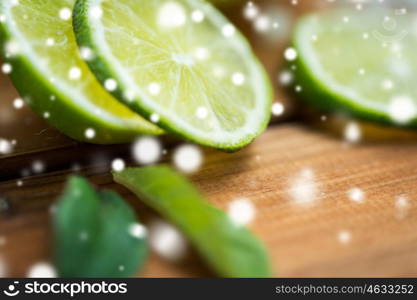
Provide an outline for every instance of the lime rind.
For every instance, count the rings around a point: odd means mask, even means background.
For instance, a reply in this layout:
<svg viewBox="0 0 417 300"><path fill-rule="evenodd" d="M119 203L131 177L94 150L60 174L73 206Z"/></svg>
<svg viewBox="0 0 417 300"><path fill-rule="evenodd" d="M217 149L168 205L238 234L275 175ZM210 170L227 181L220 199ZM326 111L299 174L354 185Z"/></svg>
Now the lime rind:
<svg viewBox="0 0 417 300"><path fill-rule="evenodd" d="M127 99L126 92L133 87L137 88L134 81L124 74L123 68L112 55L110 50L104 41L103 32L99 23L99 18L92 18L89 9L100 6L103 0L90 0L86 1L77 1L74 10L74 28L79 46L90 48L95 55L88 63L91 69L103 86L107 79L114 79L118 87L110 91L114 96L128 106L150 120L154 114L158 115L158 126L178 136L203 145L227 151L235 151L249 144L260 134L265 130L270 120L273 91L269 78L261 64L252 52L249 44L241 34L236 31L235 48L245 54L246 59L251 61L250 67L257 80L256 84L257 90L258 104L255 111L248 113L249 123L239 132L215 132L211 134L190 126L174 113L170 114L159 113L160 109L143 90L136 89L135 93L140 96L134 101ZM200 8L216 22L223 25L229 22L210 4L204 1L196 0L186 0L187 4Z"/></svg>
<svg viewBox="0 0 417 300"><path fill-rule="evenodd" d="M139 116L132 119L119 118L103 110L100 116L94 113L96 106L85 99L83 95L74 91L70 91L68 87L60 86L58 82L51 83L46 71L36 64L36 57L30 53L31 47L25 39L14 26L14 21L9 10L12 5L11 1L1 1L0 6L0 13L3 17L0 27L0 36L1 52L4 62L12 65L12 70L9 75L14 85L22 97L35 112L44 117L46 121L70 137L79 141L100 144L108 144L123 143L131 141L140 135L155 135L163 133L160 129L142 120ZM19 52L12 56L6 51L6 44L11 41L19 44ZM86 133L90 130L90 134Z"/></svg>
<svg viewBox="0 0 417 300"><path fill-rule="evenodd" d="M303 17L298 23L294 31L293 38L293 45L297 52L297 59L291 63L294 67L295 80L294 85L303 88L298 93L299 99L306 103L311 105L326 113L334 113L377 123L381 125L389 126L393 125L408 128L417 128L417 117L405 123L401 123L395 122L390 114L388 105L378 102L379 99L368 99L356 92L354 87L345 86L332 79L320 63L311 45L312 36L315 34L315 24L321 20L319 14L315 13ZM326 12L325 14L338 14L340 17L352 14L352 10L339 10Z"/></svg>

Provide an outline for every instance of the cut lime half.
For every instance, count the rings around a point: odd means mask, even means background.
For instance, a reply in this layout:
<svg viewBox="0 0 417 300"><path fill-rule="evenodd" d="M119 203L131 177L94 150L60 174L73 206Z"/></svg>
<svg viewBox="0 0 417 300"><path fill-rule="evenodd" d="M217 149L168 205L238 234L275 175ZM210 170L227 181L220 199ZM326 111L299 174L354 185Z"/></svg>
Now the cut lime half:
<svg viewBox="0 0 417 300"><path fill-rule="evenodd" d="M294 36L294 44L298 55L294 65L296 70L297 90L305 101L326 111L336 112L380 123L413 127L417 126L417 87L416 83L417 71L417 36L416 25L417 15L412 13L400 14L393 10L383 9L364 9L363 11L339 10L310 15L301 20ZM297 55L290 55L292 59Z"/></svg>
<svg viewBox="0 0 417 300"><path fill-rule="evenodd" d="M103 89L80 56L73 31L71 21L72 10L75 0L56 0L52 1L36 0L1 0L0 5L0 31L4 60L3 71L10 74L14 84L22 96L29 104L37 112L53 125L69 136L78 140L96 143L116 143L129 141L141 134L154 134L161 133L160 129L146 121L116 100ZM86 59L91 54L86 50L81 49L81 53Z"/></svg>
<svg viewBox="0 0 417 300"><path fill-rule="evenodd" d="M76 2L74 14L74 26L79 46L93 50L94 58L88 64L105 88L121 101L168 131L195 142L208 146L230 151L236 150L248 144L265 129L270 118L272 91L269 79L245 39L229 21L210 4L205 1L195 0L88 0Z"/></svg>

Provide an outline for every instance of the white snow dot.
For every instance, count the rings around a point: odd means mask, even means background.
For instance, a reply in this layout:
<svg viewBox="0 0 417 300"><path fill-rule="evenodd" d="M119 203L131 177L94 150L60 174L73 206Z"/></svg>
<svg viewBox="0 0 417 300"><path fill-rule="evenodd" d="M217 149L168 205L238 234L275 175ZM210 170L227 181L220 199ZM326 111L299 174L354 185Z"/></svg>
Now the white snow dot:
<svg viewBox="0 0 417 300"><path fill-rule="evenodd" d="M88 232L84 231L83 231L79 233L79 239L84 242L88 240L89 239L89 235Z"/></svg>
<svg viewBox="0 0 417 300"><path fill-rule="evenodd" d="M203 161L203 157L200 148L194 145L187 145L189 144L178 147L175 151L173 158L174 163L177 168L181 171L185 173L193 173L199 170L201 166Z"/></svg>
<svg viewBox="0 0 417 300"><path fill-rule="evenodd" d="M10 141L6 140L7 139L0 138L0 154L8 154L12 152L13 148L13 146Z"/></svg>
<svg viewBox="0 0 417 300"><path fill-rule="evenodd" d="M94 5L96 6L92 6L89 11L89 16L94 19L99 19L101 18L103 14L103 10L102 9L99 5Z"/></svg>
<svg viewBox="0 0 417 300"><path fill-rule="evenodd" d="M339 232L337 236L338 239L341 244L348 244L351 240L351 234L350 232L346 230L343 230Z"/></svg>
<svg viewBox="0 0 417 300"><path fill-rule="evenodd" d="M5 45L5 53L7 57L13 57L19 54L20 52L20 47L18 43L12 40L10 41L8 41Z"/></svg>
<svg viewBox="0 0 417 300"><path fill-rule="evenodd" d="M288 192L295 205L311 205L315 203L317 195L317 191L318 189L315 180L315 176L313 170L308 168L302 170L292 178L289 188Z"/></svg>
<svg viewBox="0 0 417 300"><path fill-rule="evenodd" d="M11 64L7 63L4 63L2 66L2 72L5 74L9 74L11 73L13 69Z"/></svg>
<svg viewBox="0 0 417 300"><path fill-rule="evenodd" d="M152 113L150 118L151 122L156 123L158 123L160 120L160 115L156 113Z"/></svg>
<svg viewBox="0 0 417 300"><path fill-rule="evenodd" d="M259 12L259 8L252 2L248 2L244 9L244 17L249 20L252 20L256 18Z"/></svg>
<svg viewBox="0 0 417 300"><path fill-rule="evenodd" d="M159 140L153 137L141 137L133 144L132 153L133 156L136 161L141 164L151 164L155 163L159 160L161 156L162 148Z"/></svg>
<svg viewBox="0 0 417 300"><path fill-rule="evenodd" d="M235 225L239 226L243 226L248 224L252 222L255 217L255 208L253 204L250 200L245 198L240 198L242 199L237 199L233 201L229 204L228 213L230 218Z"/></svg>
<svg viewBox="0 0 417 300"><path fill-rule="evenodd" d="M135 91L131 89L128 89L124 91L124 95L123 95L126 100L130 102L133 102L135 100L136 96L136 95Z"/></svg>
<svg viewBox="0 0 417 300"><path fill-rule="evenodd" d="M409 202L407 198L403 197L400 197L396 200L395 204L396 208L401 209L402 209L409 206Z"/></svg>
<svg viewBox="0 0 417 300"><path fill-rule="evenodd" d="M254 22L254 27L256 31L261 32L265 32L269 30L271 25L271 23L270 18L266 15L261 15L257 17L256 18Z"/></svg>
<svg viewBox="0 0 417 300"><path fill-rule="evenodd" d="M407 217L411 205L409 199L403 196L399 196L395 201L396 215L397 219L401 220Z"/></svg>
<svg viewBox="0 0 417 300"><path fill-rule="evenodd" d="M352 189L348 191L348 193L349 199L353 201L358 203L362 203L364 200L364 192L359 188L352 188Z"/></svg>
<svg viewBox="0 0 417 300"><path fill-rule="evenodd" d="M191 15L191 18L194 22L199 23L203 21L205 17L204 13L202 11L198 10L194 10Z"/></svg>
<svg viewBox="0 0 417 300"><path fill-rule="evenodd" d="M137 223L136 223L129 225L128 231L130 235L138 239L142 239L146 237L147 233L147 231L146 227L141 224Z"/></svg>
<svg viewBox="0 0 417 300"><path fill-rule="evenodd" d="M96 131L92 128L87 128L89 129L86 129L85 133L85 137L89 139L93 139L96 135Z"/></svg>
<svg viewBox="0 0 417 300"><path fill-rule="evenodd" d="M207 48L203 47L198 47L195 51L194 56L199 60L206 60L209 56L209 52Z"/></svg>
<svg viewBox="0 0 417 300"><path fill-rule="evenodd" d="M124 170L126 165L125 164L124 160L119 158L112 160L112 170L114 170L116 172L120 172Z"/></svg>
<svg viewBox="0 0 417 300"><path fill-rule="evenodd" d="M187 250L187 244L185 239L181 233L175 228L171 225L167 223L160 221L155 221L149 225L149 243L152 250L162 257L170 261L178 261L184 258Z"/></svg>
<svg viewBox="0 0 417 300"><path fill-rule="evenodd" d="M21 98L17 98L13 101L13 105L15 109L20 109L24 106L24 102Z"/></svg>
<svg viewBox="0 0 417 300"><path fill-rule="evenodd" d="M148 85L148 90L151 95L155 95L154 96L159 94L161 90L161 86L157 83L153 82Z"/></svg>
<svg viewBox="0 0 417 300"><path fill-rule="evenodd" d="M37 174L44 172L46 165L45 167L45 163L39 160L37 160L32 163L32 171Z"/></svg>
<svg viewBox="0 0 417 300"><path fill-rule="evenodd" d="M116 81L113 79L107 79L106 81L105 79L104 86L106 90L111 92L116 90L118 85Z"/></svg>
<svg viewBox="0 0 417 300"><path fill-rule="evenodd" d="M54 45L55 43L55 42L54 38L47 38L46 43L46 45L50 47Z"/></svg>
<svg viewBox="0 0 417 300"><path fill-rule="evenodd" d="M278 78L281 85L286 86L290 85L293 81L293 76L292 72L288 71L284 71L279 74L279 78Z"/></svg>
<svg viewBox="0 0 417 300"><path fill-rule="evenodd" d="M359 143L362 137L362 132L360 126L355 122L349 122L346 126L344 132L344 137L347 142L352 143Z"/></svg>
<svg viewBox="0 0 417 300"><path fill-rule="evenodd" d="M388 109L391 119L395 122L399 124L405 124L409 122L416 117L417 113L416 107L413 99L407 96L396 96L391 99Z"/></svg>
<svg viewBox="0 0 417 300"><path fill-rule="evenodd" d="M296 50L295 49L290 47L285 50L284 55L285 59L289 61L293 61L297 58L298 54Z"/></svg>
<svg viewBox="0 0 417 300"><path fill-rule="evenodd" d="M67 8L62 8L59 12L59 17L63 20L69 20L71 18L72 14L72 13L71 9Z"/></svg>
<svg viewBox="0 0 417 300"><path fill-rule="evenodd" d="M244 74L239 72L237 72L232 75L232 80L233 84L238 85L236 86L240 86L244 84L246 79Z"/></svg>
<svg viewBox="0 0 417 300"><path fill-rule="evenodd" d="M393 81L392 81L388 79L386 80L384 80L381 85L384 90L389 90L393 89L394 85Z"/></svg>
<svg viewBox="0 0 417 300"><path fill-rule="evenodd" d="M197 118L202 119L203 119L207 118L208 114L208 111L206 107L198 107L196 111L196 114Z"/></svg>
<svg viewBox="0 0 417 300"><path fill-rule="evenodd" d="M284 105L282 103L278 102L277 102L272 105L272 114L277 117L277 116L281 116L284 113L285 109Z"/></svg>
<svg viewBox="0 0 417 300"><path fill-rule="evenodd" d="M94 54L91 48L87 47L83 46L85 47L80 47L80 55L83 60L88 61L92 60L94 56Z"/></svg>
<svg viewBox="0 0 417 300"><path fill-rule="evenodd" d="M175 1L168 1L162 5L159 9L158 13L157 20L159 26L165 28L174 28L182 26L186 23L187 19L186 12L183 6L179 3Z"/></svg>
<svg viewBox="0 0 417 300"><path fill-rule="evenodd" d="M68 73L69 79L72 80L76 80L80 79L82 73L80 68L76 67L71 67Z"/></svg>
<svg viewBox="0 0 417 300"><path fill-rule="evenodd" d="M222 27L222 34L226 37L230 37L234 35L236 31L235 27L231 24L227 24Z"/></svg>
<svg viewBox="0 0 417 300"><path fill-rule="evenodd" d="M30 267L29 272L28 270L27 277L30 278L56 278L57 274L56 270L51 264L43 262L39 262L41 263L37 263Z"/></svg>

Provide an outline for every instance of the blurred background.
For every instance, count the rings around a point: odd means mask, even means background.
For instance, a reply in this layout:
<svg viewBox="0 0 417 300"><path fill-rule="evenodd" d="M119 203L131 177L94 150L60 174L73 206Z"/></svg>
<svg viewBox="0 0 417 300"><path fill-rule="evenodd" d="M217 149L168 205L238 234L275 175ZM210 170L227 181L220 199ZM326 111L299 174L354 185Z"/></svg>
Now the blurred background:
<svg viewBox="0 0 417 300"><path fill-rule="evenodd" d="M201 149L205 159L200 170L191 178L206 195L211 203L229 211L235 202L244 199L252 203L254 216L250 227L266 245L273 262L274 275L282 277L323 276L333 277L398 276L417 276L417 133L411 130L384 127L347 118L319 112L301 103L290 87L291 77L283 52L289 47L293 28L298 18L307 13L342 6L355 10L373 5L405 8L411 11L417 7L417 1L398 1L280 0L236 1L219 0L218 6L245 34L270 75L275 88L272 124L268 130L249 147L231 155L208 149ZM51 263L51 249L50 208L60 194L67 177L72 174L83 174L99 187L115 189L125 197L148 227L151 237L151 258L139 276L158 277L195 277L212 275L178 231L159 219L157 215L137 201L129 192L113 182L109 172L114 159L122 159L129 165L137 165L132 152L132 145L98 146L78 143L62 135L17 100L19 96L6 76L0 74L0 276L28 276L37 267ZM173 153L183 142L165 136L160 142L165 151L162 161L170 163Z"/></svg>

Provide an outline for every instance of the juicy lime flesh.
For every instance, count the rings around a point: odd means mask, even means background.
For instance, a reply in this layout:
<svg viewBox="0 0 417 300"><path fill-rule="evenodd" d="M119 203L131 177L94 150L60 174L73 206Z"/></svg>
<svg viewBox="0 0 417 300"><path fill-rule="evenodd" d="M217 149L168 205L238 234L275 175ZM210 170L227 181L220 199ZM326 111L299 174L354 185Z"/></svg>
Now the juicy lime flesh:
<svg viewBox="0 0 417 300"><path fill-rule="evenodd" d="M383 113L390 113L390 105L400 97L408 99L417 105L417 87L415 80L417 73L417 33L408 31L415 25L416 16L411 14L403 15L395 15L394 11L382 10L355 12L347 10L322 14L308 17L303 23L299 32L297 42L306 65L324 82L329 85L333 91L342 95L358 104Z"/></svg>
<svg viewBox="0 0 417 300"><path fill-rule="evenodd" d="M149 125L140 117L121 104L104 90L78 54L78 50L71 22L71 13L75 0L56 0L52 1L36 0L19 0L19 4L12 7L11 12L17 30L22 34L21 38L30 44L31 50L24 47L21 51L30 51L36 61L49 75L53 83L59 83L66 92L71 91L75 100L89 102L90 108L94 108L93 112L99 116L106 114L120 122L122 126L131 127L154 127Z"/></svg>
<svg viewBox="0 0 417 300"><path fill-rule="evenodd" d="M118 63L116 77L122 79L128 77L128 86L132 87L131 93L137 93L134 101L145 102L150 113L155 112L163 119L174 119L178 130L193 130L196 135L209 136L214 139L231 138L237 131L250 134L251 128L257 128L268 118L270 97L267 83L258 63L254 61L253 56L247 44L243 44L234 27L223 18L216 16L217 20L210 19L210 13L215 10L203 1L133 0L122 0L120 1L90 1L90 18L95 26L102 28L104 41L111 55L111 60ZM100 17L94 17L94 11L99 12Z"/></svg>

